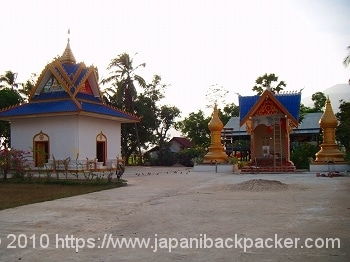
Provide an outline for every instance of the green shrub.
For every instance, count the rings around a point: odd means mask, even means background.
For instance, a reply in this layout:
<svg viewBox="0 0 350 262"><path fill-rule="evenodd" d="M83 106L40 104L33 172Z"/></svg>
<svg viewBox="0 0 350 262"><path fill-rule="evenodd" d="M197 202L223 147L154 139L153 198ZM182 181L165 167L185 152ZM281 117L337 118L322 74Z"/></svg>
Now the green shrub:
<svg viewBox="0 0 350 262"><path fill-rule="evenodd" d="M204 156L206 152L205 151L203 148L188 148L178 153L178 163L187 167L192 167L194 164L194 160L197 159L203 159Z"/></svg>
<svg viewBox="0 0 350 262"><path fill-rule="evenodd" d="M315 154L319 151L319 147L316 146L308 143L304 143L299 146L295 147L291 154L291 161L293 162L297 169L309 169L310 159L310 158L315 159Z"/></svg>

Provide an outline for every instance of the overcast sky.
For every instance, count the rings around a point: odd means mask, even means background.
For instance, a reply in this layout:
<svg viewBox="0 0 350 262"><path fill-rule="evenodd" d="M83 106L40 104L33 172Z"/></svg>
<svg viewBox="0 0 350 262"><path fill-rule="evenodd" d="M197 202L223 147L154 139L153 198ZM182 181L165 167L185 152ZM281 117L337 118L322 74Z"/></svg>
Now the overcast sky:
<svg viewBox="0 0 350 262"><path fill-rule="evenodd" d="M23 82L30 78L31 73L40 73L49 62L58 55L62 54L67 42L67 32L70 27L70 45L77 61L98 67L100 79L108 75L106 69L111 59L124 52L129 53L134 59L134 65L146 62L147 67L137 72L150 82L154 74L160 74L164 83L170 84L163 104L177 106L182 112L182 118L205 107L208 102L205 96L210 86L216 84L229 91L226 102L238 103L236 92L245 95L254 95L252 91L256 78L266 73L274 73L287 83L286 92L303 89L303 96L308 96L336 84L346 83L350 76L350 69L343 66L342 61L348 52L346 47L350 45L350 1L346 0L174 0L106 0L86 1L17 0L7 1L1 0L1 9L0 24L2 37L0 53L0 75L9 70L18 73L18 82Z"/></svg>

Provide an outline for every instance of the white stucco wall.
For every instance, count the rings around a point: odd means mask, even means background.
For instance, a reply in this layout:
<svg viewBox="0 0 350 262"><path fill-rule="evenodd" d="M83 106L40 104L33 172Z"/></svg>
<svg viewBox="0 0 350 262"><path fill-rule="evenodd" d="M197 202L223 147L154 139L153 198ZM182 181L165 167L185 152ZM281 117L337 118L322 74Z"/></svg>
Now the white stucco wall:
<svg viewBox="0 0 350 262"><path fill-rule="evenodd" d="M11 120L11 147L16 149L29 150L33 150L33 137L41 131L49 136L50 141L49 145L51 158L53 153L56 159L62 159L73 155L74 151L78 144L76 143L75 138L77 135L77 116L71 116L67 117L59 116L53 116L51 117L22 119Z"/></svg>
<svg viewBox="0 0 350 262"><path fill-rule="evenodd" d="M11 120L11 146L16 149L26 150L31 151L33 147L33 137L41 131L49 136L49 140L50 160L53 154L56 159L64 159L68 157L75 160L79 152L79 160L85 161L87 157L93 160L96 156L96 136L102 132L107 137L107 153L106 157L107 161L115 160L117 156L121 157L121 141L120 137L121 127L121 123L113 120L95 118L80 116L53 116L49 117L37 118L19 119Z"/></svg>
<svg viewBox="0 0 350 262"><path fill-rule="evenodd" d="M121 124L118 122L112 120L100 119L85 117L80 117L79 122L79 143L80 153L79 151L80 158L87 158L92 159L96 157L96 136L102 132L106 137L107 141L107 153L106 160L115 159L121 156L121 140L120 136L121 130Z"/></svg>

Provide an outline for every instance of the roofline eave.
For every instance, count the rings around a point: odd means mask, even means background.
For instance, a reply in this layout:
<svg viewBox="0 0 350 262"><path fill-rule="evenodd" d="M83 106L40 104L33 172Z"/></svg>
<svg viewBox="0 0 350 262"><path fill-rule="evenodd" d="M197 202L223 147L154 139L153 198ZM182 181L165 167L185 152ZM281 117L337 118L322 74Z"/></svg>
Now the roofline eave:
<svg viewBox="0 0 350 262"><path fill-rule="evenodd" d="M120 117L109 115L95 113L83 111L81 111L79 115L84 116L85 116L102 119L114 120L123 123L136 123L140 122L140 119L138 118L131 118L133 119L128 118Z"/></svg>
<svg viewBox="0 0 350 262"><path fill-rule="evenodd" d="M105 115L94 113L82 111L76 111L72 112L65 112L51 113L31 114L26 115L8 116L4 116L0 117L0 120L6 121L10 121L16 119L40 118L58 116L74 116L72 115L86 116L101 119L105 119L114 120L123 123L136 123L140 122L140 119L136 118L131 119L120 117L113 116L109 115Z"/></svg>

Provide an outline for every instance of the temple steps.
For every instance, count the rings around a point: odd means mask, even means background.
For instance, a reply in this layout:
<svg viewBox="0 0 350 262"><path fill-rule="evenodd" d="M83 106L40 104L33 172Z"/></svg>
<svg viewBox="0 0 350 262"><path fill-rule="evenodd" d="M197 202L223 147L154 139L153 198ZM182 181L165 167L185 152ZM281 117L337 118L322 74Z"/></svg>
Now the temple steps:
<svg viewBox="0 0 350 262"><path fill-rule="evenodd" d="M263 166L259 167L255 166L246 166L241 169L241 173L293 173L296 171L296 167L294 166L288 165L290 166L285 166L281 165L283 166L275 166L277 167L271 166Z"/></svg>

